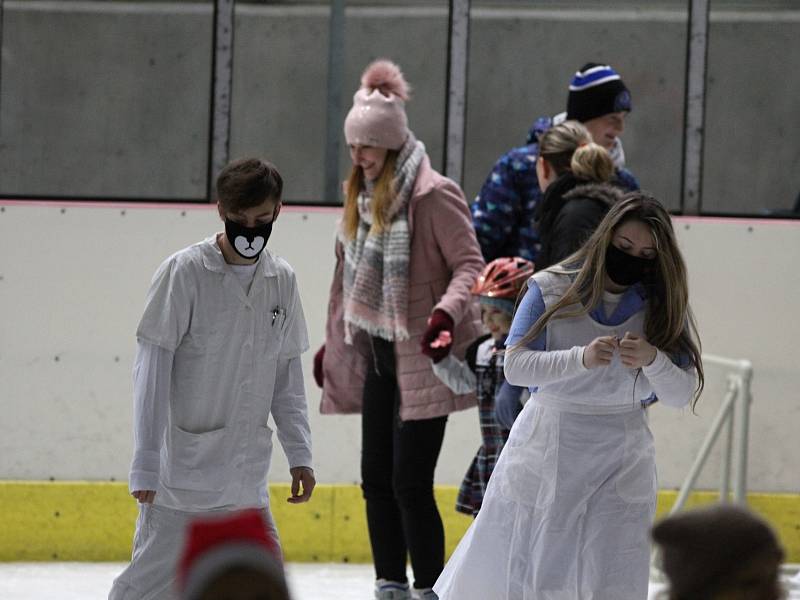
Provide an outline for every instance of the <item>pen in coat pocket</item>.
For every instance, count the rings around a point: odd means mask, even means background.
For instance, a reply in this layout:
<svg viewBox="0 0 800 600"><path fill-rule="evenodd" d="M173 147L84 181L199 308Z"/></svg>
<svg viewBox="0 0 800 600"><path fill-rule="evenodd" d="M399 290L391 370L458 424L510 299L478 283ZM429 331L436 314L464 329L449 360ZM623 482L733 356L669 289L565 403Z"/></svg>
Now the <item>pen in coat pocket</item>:
<svg viewBox="0 0 800 600"><path fill-rule="evenodd" d="M274 328L276 320L280 315L281 318L281 327L285 319L285 309L277 306L272 310L272 320L271 324Z"/></svg>

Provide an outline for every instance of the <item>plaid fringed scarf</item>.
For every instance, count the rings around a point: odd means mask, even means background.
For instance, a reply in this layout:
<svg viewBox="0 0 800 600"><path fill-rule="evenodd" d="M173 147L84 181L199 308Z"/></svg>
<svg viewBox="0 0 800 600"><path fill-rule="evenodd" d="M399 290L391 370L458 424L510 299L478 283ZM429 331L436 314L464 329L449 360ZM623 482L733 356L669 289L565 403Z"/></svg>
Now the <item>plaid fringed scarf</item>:
<svg viewBox="0 0 800 600"><path fill-rule="evenodd" d="M355 238L351 240L342 239L345 249L345 260L343 278L343 290L345 333L345 342L351 344L355 329L362 329L370 335L391 341L408 339L407 320L408 292L408 274L410 250L410 240L408 222L408 204L419 167L425 155L425 146L410 133L398 156L394 184L396 195L387 212L388 228L382 232L372 232L371 196L363 191L358 198L359 224Z"/></svg>

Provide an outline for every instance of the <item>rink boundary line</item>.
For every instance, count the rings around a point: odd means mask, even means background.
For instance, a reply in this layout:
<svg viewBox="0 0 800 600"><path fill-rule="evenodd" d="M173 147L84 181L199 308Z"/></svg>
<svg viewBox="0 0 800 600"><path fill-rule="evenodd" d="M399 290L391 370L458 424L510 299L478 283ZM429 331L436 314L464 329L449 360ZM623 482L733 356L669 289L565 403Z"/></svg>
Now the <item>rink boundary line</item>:
<svg viewBox="0 0 800 600"><path fill-rule="evenodd" d="M167 201L155 199L89 199L77 200L61 198L0 198L0 205L3 209L46 208L59 209L62 213L72 209L159 210L173 210L181 212L192 211L203 211L210 212L216 210L216 204L203 201L191 201L181 200ZM739 225L745 228L758 226L800 228L800 218L791 218L725 215L716 215L696 216L672 214L671 218L676 225L707 224ZM309 214L340 214L343 206L297 201L282 204L282 213Z"/></svg>
<svg viewBox="0 0 800 600"><path fill-rule="evenodd" d="M216 203L200 202L144 200L139 201L123 200L75 200L53 199L0 199L0 207L23 208L57 208L61 210L80 208L142 210L156 209L163 210L192 211L216 211ZM343 208L339 205L335 205L289 204L283 203L281 213L340 213Z"/></svg>
<svg viewBox="0 0 800 600"><path fill-rule="evenodd" d="M40 481L0 481L0 562L76 561L83 562L123 562L129 559L137 508L124 482ZM270 491L272 510L280 532L286 558L289 562L364 563L371 562L364 507L360 487L354 484L319 484L311 503L304 505L290 505L286 501L290 494L288 484L271 484ZM776 527L787 553L787 563L800 563L800 494L778 493L752 493L747 496L749 505ZM471 518L455 512L453 508L457 492L456 486L436 486L436 494L446 533L448 557L471 522ZM659 492L657 515L664 515L677 498L677 491L663 489ZM715 502L716 492L695 492L688 501L689 507Z"/></svg>

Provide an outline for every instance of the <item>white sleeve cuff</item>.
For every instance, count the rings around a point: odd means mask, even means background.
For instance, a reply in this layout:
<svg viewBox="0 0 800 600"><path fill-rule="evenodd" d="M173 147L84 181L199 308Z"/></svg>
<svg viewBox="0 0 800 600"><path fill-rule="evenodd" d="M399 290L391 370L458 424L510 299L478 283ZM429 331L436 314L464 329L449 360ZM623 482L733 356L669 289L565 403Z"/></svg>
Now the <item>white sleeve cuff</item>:
<svg viewBox="0 0 800 600"><path fill-rule="evenodd" d="M642 372L649 378L656 378L668 372L674 365L665 353L658 349L653 362L642 367Z"/></svg>
<svg viewBox="0 0 800 600"><path fill-rule="evenodd" d="M289 468L306 467L313 470L312 457L311 452L305 449L299 449L296 451L286 451Z"/></svg>
<svg viewBox="0 0 800 600"><path fill-rule="evenodd" d="M154 472L138 470L131 470L129 481L129 492L146 490L150 490L154 491L158 489L159 477L158 472Z"/></svg>

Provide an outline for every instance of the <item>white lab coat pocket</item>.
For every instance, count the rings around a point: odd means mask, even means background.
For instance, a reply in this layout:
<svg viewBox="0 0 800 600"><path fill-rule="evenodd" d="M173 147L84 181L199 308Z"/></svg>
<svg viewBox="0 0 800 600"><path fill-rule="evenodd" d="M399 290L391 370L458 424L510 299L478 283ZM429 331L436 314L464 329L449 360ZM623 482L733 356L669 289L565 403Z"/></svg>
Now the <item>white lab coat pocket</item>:
<svg viewBox="0 0 800 600"><path fill-rule="evenodd" d="M192 433L173 425L170 430L169 453L170 457L165 474L165 483L170 487L198 491L222 491L226 486L228 470L226 463L227 451L225 427L201 433Z"/></svg>
<svg viewBox="0 0 800 600"><path fill-rule="evenodd" d="M644 410L633 413L625 422L625 439L622 463L616 482L617 494L625 501L631 503L640 503L655 502L657 491L657 483L653 437L645 419Z"/></svg>
<svg viewBox="0 0 800 600"><path fill-rule="evenodd" d="M258 345L258 350L261 355L270 358L276 358L281 349L286 332L286 328L287 316L285 310L280 308L276 308L266 315L262 323L262 326L257 328L257 335L256 342Z"/></svg>
<svg viewBox="0 0 800 600"><path fill-rule="evenodd" d="M541 508L547 507L553 502L557 481L559 422L559 414L539 406L526 405L513 427L511 433L492 476L492 483L497 477L500 494L519 504Z"/></svg>

